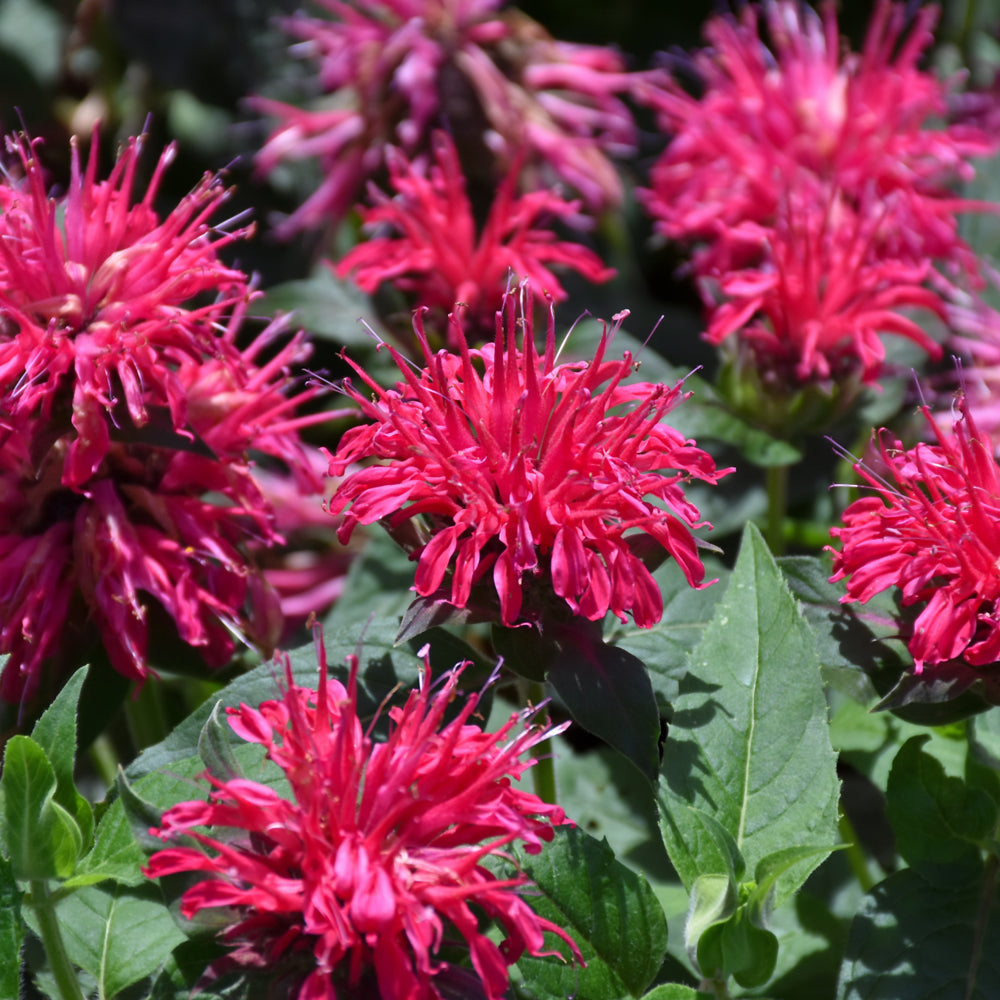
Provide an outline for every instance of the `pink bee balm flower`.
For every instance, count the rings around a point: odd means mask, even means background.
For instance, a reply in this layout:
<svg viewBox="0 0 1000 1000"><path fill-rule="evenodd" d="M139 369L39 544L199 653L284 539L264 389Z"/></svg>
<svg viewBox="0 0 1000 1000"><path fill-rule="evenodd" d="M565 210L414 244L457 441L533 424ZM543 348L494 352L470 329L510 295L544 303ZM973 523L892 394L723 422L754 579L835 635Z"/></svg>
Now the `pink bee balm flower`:
<svg viewBox="0 0 1000 1000"><path fill-rule="evenodd" d="M596 283L609 280L616 272L604 266L598 255L579 244L560 240L542 225L548 220L571 217L579 206L545 189L516 197L517 172L510 173L499 189L481 233L477 229L457 152L450 137L440 132L434 135L435 164L427 176L395 150L389 156L391 183L398 196L393 199L370 186L374 208L361 211L366 228L382 234L387 228L394 235L380 235L353 248L337 266L341 278L353 272L355 281L365 292L372 293L385 281L412 295L416 305L438 311L443 318L460 303L464 304L463 322L491 331L512 271L534 291L561 302L567 295L548 264L564 265Z"/></svg>
<svg viewBox="0 0 1000 1000"><path fill-rule="evenodd" d="M920 307L944 316L944 305L939 295L924 284L930 270L930 261L918 263L872 257L871 247L880 219L868 213L859 218L850 209L835 203L782 208L772 229L748 222L730 232L730 241L767 246L765 262L729 272L718 282L723 303L713 312L705 339L718 345L735 336L752 353L755 369L767 372L777 385L789 387L808 382L873 383L881 376L885 355L881 334L893 334L913 341L935 358L942 350L903 310Z"/></svg>
<svg viewBox="0 0 1000 1000"><path fill-rule="evenodd" d="M347 430L330 464L331 475L342 475L352 463L370 457L381 462L346 474L330 502L331 513L344 513L339 535L346 542L356 525L384 521L394 536L411 527L410 555L418 561L414 587L420 596L436 595L450 574L441 598L460 608L468 603L473 584L491 577L505 625L519 621L526 585L535 578L582 616L597 621L610 610L624 620L628 611L640 627L650 627L663 615L661 591L631 545L646 535L676 559L692 586L701 583L705 573L689 528L700 526L697 509L685 498L680 484L694 477L714 484L721 475L710 456L660 421L683 397L679 385L623 384L635 365L630 354L617 361L604 360L612 335L606 329L593 361L557 365L553 316L550 309L544 352L536 353L530 303L522 299L520 316L509 294L492 344L470 351L457 321L453 333L460 353L431 353L418 315L414 327L425 358L420 371L390 347L405 380L385 391L349 360L374 397L370 399L346 383L345 388L370 422Z"/></svg>
<svg viewBox="0 0 1000 1000"><path fill-rule="evenodd" d="M81 167L77 143L73 139L71 179L65 196L50 199L32 143L22 136L6 140L24 172L23 182L0 186L0 317L0 387L4 387L4 410L12 420L71 407L76 435L67 458L67 472L74 486L82 483L96 470L108 445L110 416L117 406L137 428L148 422L150 406L167 406L176 427L185 422L185 388L179 383L178 365L210 355L215 337L212 327L232 304L248 294L246 275L222 265L218 248L248 233L248 228L221 234L206 221L228 194L217 178L207 175L163 221L151 207L164 172L176 153L173 146L166 147L143 199L133 204L133 192L142 139L130 138L107 181L98 181L96 133L85 169ZM208 292L218 297L212 304L193 306L192 300Z"/></svg>
<svg viewBox="0 0 1000 1000"><path fill-rule="evenodd" d="M553 825L567 822L562 810L510 785L535 761L521 759L536 745L562 728L531 724L534 709L516 714L496 733L487 733L471 721L480 697L469 694L455 718L445 723L445 711L458 694L459 666L432 687L428 671L402 707L390 709L391 730L385 743L376 743L357 714L357 659L352 657L348 687L329 677L321 643L319 690L296 686L286 657L287 688L280 700L228 710L232 729L247 742L259 744L288 781L287 796L250 779L206 777L213 787L209 801L184 802L169 809L152 833L164 839L193 838L202 848L172 847L153 854L145 873L153 878L189 871L206 875L182 896L181 912L189 918L220 907L230 923L220 936L234 950L208 972L209 978L232 967L264 968L285 979L291 996L309 1000L373 994L388 1000L444 1000L455 967L436 957L443 945L463 939L486 998L500 1000L508 986L508 967L525 953L536 956L559 954L544 945L547 931L558 936L581 962L579 948L565 931L534 913L518 890L529 883L523 876L500 880L482 862L518 840L533 854L554 837ZM481 927L482 914L496 921L506 936L499 945Z"/></svg>
<svg viewBox="0 0 1000 1000"><path fill-rule="evenodd" d="M0 699L30 699L39 689L46 665L63 667L101 641L114 668L131 679L148 677L149 617L171 619L180 638L216 667L232 658L235 633L270 651L281 623L276 598L246 554L251 542L272 544L279 539L272 510L251 477L250 451L272 457L293 475L298 489L318 493L323 483L311 468L297 430L328 415L296 416L296 408L319 392L313 388L290 399L291 369L304 363L309 351L301 334L277 350L288 323L277 319L244 349L236 346L253 293L245 274L220 262L217 249L248 230L220 234L206 221L227 194L216 179L207 177L164 218L151 205L173 147L163 153L144 198L132 203L140 140L130 140L107 181L99 181L94 151L83 169L74 145L69 189L60 199L47 196L33 143L23 138L9 141L25 177L0 184L0 479L0 653L9 654L0 683Z"/></svg>
<svg viewBox="0 0 1000 1000"><path fill-rule="evenodd" d="M216 356L205 363L186 362L175 373L183 394L188 423L175 429L166 410L155 412L142 430L125 425L115 429L97 470L80 490L67 480L67 458L72 449L73 433L42 417L24 418L0 432L0 650L9 654L0 683L0 698L9 702L31 698L43 679L43 664L87 654L90 643L99 638L114 669L137 681L149 677L149 615L153 602L170 617L181 640L198 650L209 666L225 666L233 656L236 634L266 650L272 650L282 625L277 596L248 556L248 546L280 542L273 511L253 478L246 454L248 446L275 456L296 472L299 490L318 492L322 485L294 431L300 425L288 412L286 367L304 362L309 353L300 336L291 340L264 369L252 363L256 352L286 325L279 321L241 354L234 345L240 327L241 309L216 343Z"/></svg>
<svg viewBox="0 0 1000 1000"><path fill-rule="evenodd" d="M501 158L500 173L527 151L529 172L552 175L579 192L589 208L596 211L621 202L622 186L606 154L625 155L634 149L635 131L631 113L618 96L634 84L617 54L600 47L556 42L536 23L514 9L498 13L502 0L385 0L363 3L317 0L333 17L323 19L299 15L287 22L288 32L304 40L299 50L319 60L318 85L324 95L336 95L336 105L307 110L260 98L256 105L281 122L258 156L258 165L267 172L283 161L319 157L324 179L319 188L282 228L287 232L339 221L355 200L362 182L383 167L386 146L400 146L411 153L425 147L431 129L448 125L463 138ZM536 186L549 186L551 177L539 177Z"/></svg>
<svg viewBox="0 0 1000 1000"><path fill-rule="evenodd" d="M833 550L834 570L831 581L848 579L844 602L865 602L882 591L899 587L903 606L920 606L908 643L918 675L926 667L959 658L976 668L1000 661L1000 474L989 437L978 430L963 398L951 437L944 434L924 406L923 411L935 435L936 444L919 444L908 450L882 432L878 446L885 471L879 476L858 463L855 468L877 493L852 502L843 515L843 526L830 531L840 541L840 551Z"/></svg>
<svg viewBox="0 0 1000 1000"><path fill-rule="evenodd" d="M712 17L705 30L710 47L695 57L695 68L704 83L703 97L694 99L672 80L644 88L645 99L658 111L663 130L674 137L652 172L651 189L640 195L661 232L671 239L703 241L694 266L700 274L729 270L731 245L715 242L728 228L749 221L768 225L791 183L803 199L825 199L828 190L840 191L849 202L870 192L893 205L882 229L892 254L910 260L955 260L974 270L976 257L958 235L955 212L983 207L953 195L953 182L973 176L968 157L995 152L997 139L973 125L959 123L940 128L936 122L947 116L949 87L918 65L932 39L938 9L878 0L861 53L849 53L838 33L834 3L823 3L820 14L796 0L768 0L762 6L747 4L738 20L729 16ZM772 48L761 40L758 21L762 10Z"/></svg>

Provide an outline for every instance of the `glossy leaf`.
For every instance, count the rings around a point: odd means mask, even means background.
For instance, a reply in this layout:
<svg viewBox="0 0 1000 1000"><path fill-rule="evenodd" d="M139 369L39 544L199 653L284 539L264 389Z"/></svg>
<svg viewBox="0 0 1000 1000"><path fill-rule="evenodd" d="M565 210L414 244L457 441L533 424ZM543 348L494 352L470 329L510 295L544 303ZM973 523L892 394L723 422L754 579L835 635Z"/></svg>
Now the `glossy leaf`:
<svg viewBox="0 0 1000 1000"><path fill-rule="evenodd" d="M726 864L719 848L689 807L709 813L732 835L750 870L774 851L794 845L836 843L839 786L813 636L756 527L746 528L738 561L712 622L692 656L690 674L682 683L665 747L658 802L665 845L679 874L690 891L699 875L726 873ZM791 895L823 858L817 855L803 860L780 876L776 889L777 903Z"/></svg>
<svg viewBox="0 0 1000 1000"><path fill-rule="evenodd" d="M659 763L660 718L649 676L643 663L624 649L607 645L598 639L588 643L586 634L579 634L581 642L567 644L550 665L547 678L575 721L627 757L651 781L655 781Z"/></svg>
<svg viewBox="0 0 1000 1000"><path fill-rule="evenodd" d="M628 997L641 997L662 963L667 941L667 930L663 912L645 879L620 864L606 843L598 842L579 829L559 828L554 841L536 856L520 850L515 852L519 867L535 884L537 893L529 896L532 909L571 933L580 948L588 967L582 969L552 958L523 957L516 967L521 979L516 992L533 1000L572 996L579 1000L623 1000Z"/></svg>

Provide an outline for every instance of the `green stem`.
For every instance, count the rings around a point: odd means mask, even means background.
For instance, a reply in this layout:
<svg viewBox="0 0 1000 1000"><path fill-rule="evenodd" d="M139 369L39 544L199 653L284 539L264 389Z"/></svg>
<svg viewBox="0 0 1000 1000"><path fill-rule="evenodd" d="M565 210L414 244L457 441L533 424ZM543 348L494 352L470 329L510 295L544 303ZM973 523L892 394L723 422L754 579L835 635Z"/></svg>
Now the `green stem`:
<svg viewBox="0 0 1000 1000"><path fill-rule="evenodd" d="M729 997L727 983L727 979L704 979L699 983L698 990L700 992L710 993L720 1000L728 1000Z"/></svg>
<svg viewBox="0 0 1000 1000"><path fill-rule="evenodd" d="M68 957L56 914L44 880L31 880L29 901L36 915L39 933L60 1000L85 1000L76 971Z"/></svg>
<svg viewBox="0 0 1000 1000"><path fill-rule="evenodd" d="M534 746L534 754L537 761L532 768L535 793L543 801L554 805L557 801L553 749L551 739L547 738ZM526 707L540 704L545 698L544 685L518 677L519 694Z"/></svg>
<svg viewBox="0 0 1000 1000"><path fill-rule="evenodd" d="M161 684L148 682L134 696L125 698L125 713L129 731L135 750L140 751L164 739L169 732L162 700Z"/></svg>
<svg viewBox="0 0 1000 1000"><path fill-rule="evenodd" d="M869 892L875 884L870 874L865 854L859 844L857 834L847 814L842 811L838 823L838 827L841 838L847 846L845 852L850 869L865 893Z"/></svg>
<svg viewBox="0 0 1000 1000"><path fill-rule="evenodd" d="M769 466L766 471L766 482L768 505L767 540L772 553L776 557L785 554L785 522L787 509L789 465Z"/></svg>
<svg viewBox="0 0 1000 1000"><path fill-rule="evenodd" d="M119 763L119 759L112 742L106 734L101 734L94 741L89 749L89 755L92 763L99 777L107 790L114 787Z"/></svg>

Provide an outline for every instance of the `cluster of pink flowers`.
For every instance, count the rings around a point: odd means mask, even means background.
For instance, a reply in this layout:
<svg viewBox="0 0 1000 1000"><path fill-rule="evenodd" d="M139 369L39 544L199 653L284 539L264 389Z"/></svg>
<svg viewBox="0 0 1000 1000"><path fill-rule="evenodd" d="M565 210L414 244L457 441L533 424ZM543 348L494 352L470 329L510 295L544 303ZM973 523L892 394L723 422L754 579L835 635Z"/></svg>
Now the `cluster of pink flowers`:
<svg viewBox="0 0 1000 1000"><path fill-rule="evenodd" d="M337 104L313 110L258 98L258 107L279 119L279 125L258 155L258 165L267 172L282 162L318 158L324 179L313 195L286 221L284 233L339 221L354 202L364 182L383 167L386 148L396 146L411 154L426 148L432 129L445 127L498 160L495 173L499 177L523 157L523 178L532 189L559 180L581 195L589 210L597 211L621 202L622 184L607 156L631 153L636 138L632 116L619 96L634 86L619 57L607 48L554 41L539 25L515 9L499 11L501 0L380 0L361 4L344 0L318 0L331 18L298 15L286 23L289 33L305 42L298 49L318 59L318 82L323 95L335 95Z"/></svg>
<svg viewBox="0 0 1000 1000"><path fill-rule="evenodd" d="M617 361L605 359L614 331L605 330L595 357L591 362L557 364L553 314L550 309L544 352L537 354L528 292L521 298L508 294L493 342L477 350L469 349L459 321L452 316L452 339L459 353L431 352L418 314L413 325L424 355L424 368L416 372L398 352L389 348L404 378L394 389L384 390L352 363L373 397L344 385L369 422L346 431L331 461L330 473L339 476L360 459L375 458L381 462L346 474L330 501L331 513L344 513L339 535L346 542L356 525L382 521L418 561L414 589L458 607L466 606L474 585L491 577L505 625L520 621L526 590L537 577L577 614L596 621L611 611L624 620L629 611L641 628L658 622L663 611L661 591L631 544L644 535L677 561L691 585L700 584L705 573L690 528L700 526L698 511L684 496L681 483L693 479L714 483L729 470L717 470L711 457L660 420L684 398L680 386L646 383L624 384L635 364L629 352Z"/></svg>
<svg viewBox="0 0 1000 1000"><path fill-rule="evenodd" d="M519 173L513 170L500 186L481 232L477 228L456 149L448 134L439 132L433 138L435 164L425 173L394 149L388 155L391 183L398 196L392 199L372 186L369 192L375 207L361 210L365 227L380 235L357 245L336 266L339 276L352 275L361 289L371 294L387 281L412 296L412 305L433 310L445 330L447 314L461 305L465 330L482 329L488 337L512 272L529 285L533 292L559 303L567 295L549 265L563 265L595 283L609 280L616 272L606 267L594 252L577 243L560 240L542 225L547 221L574 216L579 206L546 189L518 196L515 191Z"/></svg>
<svg viewBox="0 0 1000 1000"><path fill-rule="evenodd" d="M711 321L710 339L748 338L759 366L767 367L773 358L799 382L827 379L853 357L862 382L875 382L881 371L881 351L873 343L879 333L897 333L915 340L933 356L941 350L898 312L902 307L944 308L935 271L977 274L977 259L959 235L956 213L983 207L953 195L953 182L971 177L970 157L994 152L997 140L972 124L935 125L948 111L948 86L918 65L931 41L937 9L878 0L861 53L844 53L832 3L824 3L819 14L796 0L767 0L762 9L771 47L761 39L761 8L747 4L739 18L715 16L705 28L710 47L695 58L705 93L697 100L670 79L644 89L672 140L653 170L650 187L641 197L665 237L696 243L692 266L711 310L728 309L724 319ZM861 333L855 320L859 313L866 317Z"/></svg>
<svg viewBox="0 0 1000 1000"><path fill-rule="evenodd" d="M901 604L920 608L906 639L918 674L927 666L959 658L976 667L1000 661L1000 472L990 438L977 427L963 398L951 436L944 434L925 406L923 411L937 442L906 449L883 430L878 442L882 468L874 472L863 463L856 464L857 473L877 492L853 502L843 514L843 526L830 530L841 546L834 554L834 581L847 578L846 601L866 601L885 590L899 588Z"/></svg>
<svg viewBox="0 0 1000 1000"><path fill-rule="evenodd" d="M521 759L538 743L562 729L532 724L535 708L513 715L497 732L487 733L472 721L480 697L469 695L455 717L445 722L445 711L457 696L460 666L432 685L428 669L403 706L391 709L389 739L377 744L357 714L357 659L353 657L347 687L329 677L321 643L318 691L296 685L286 659L287 686L281 699L228 710L230 725L240 738L260 745L288 781L289 798L250 778L205 776L213 788L209 801L183 802L167 810L154 833L165 840L193 838L201 847L172 846L153 855L146 871L151 878L192 871L205 876L184 893L180 911L190 919L217 908L227 915L222 939L232 950L208 972L209 977L235 967L267 968L269 974L299 1000L324 1000L370 994L389 1000L442 1000L463 970L435 957L456 939L463 939L486 998L500 1000L508 987L508 967L523 955L559 954L544 942L546 932L561 938L578 962L581 954L568 933L533 912L517 890L528 883L523 875L501 880L483 862L517 841L533 854L554 837L553 826L566 822L563 810L511 785L534 761ZM499 945L480 926L480 914L498 922L506 937Z"/></svg>
<svg viewBox="0 0 1000 1000"><path fill-rule="evenodd" d="M84 166L74 142L70 183L63 197L49 198L34 144L24 137L7 140L15 162L0 189L0 614L0 652L9 653L0 694L6 701L31 696L42 678L43 663L87 654L88 639L100 638L114 667L129 678L147 677L148 620L151 602L164 609L183 641L198 649L209 664L229 662L237 634L270 649L282 623L274 594L246 557L249 540L277 541L271 510L251 477L248 448L271 456L292 471L301 490L320 490L296 430L311 418L295 417L295 407L318 390L289 399L290 373L309 353L300 333L275 352L287 324L275 320L248 348L237 347L252 292L245 274L222 264L218 251L248 230L220 231L207 222L228 194L218 178L208 175L162 220L152 204L175 149L166 149L141 200L133 198L141 142L129 139L107 181L98 180L96 141Z"/></svg>

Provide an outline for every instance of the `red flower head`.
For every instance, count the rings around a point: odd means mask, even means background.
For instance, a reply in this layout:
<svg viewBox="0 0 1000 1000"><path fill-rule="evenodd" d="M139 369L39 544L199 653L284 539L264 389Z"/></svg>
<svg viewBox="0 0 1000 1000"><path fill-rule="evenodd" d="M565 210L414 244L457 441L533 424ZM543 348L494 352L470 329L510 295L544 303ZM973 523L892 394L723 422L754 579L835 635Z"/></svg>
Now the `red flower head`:
<svg viewBox="0 0 1000 1000"><path fill-rule="evenodd" d="M173 150L168 146L141 201L131 201L140 141L130 140L107 181L98 181L95 150L83 170L74 145L69 191L59 199L47 197L32 142L11 139L25 177L0 186L0 499L0 653L10 653L0 686L0 699L30 698L39 686L43 662L85 654L99 637L116 669L130 678L147 677L148 616L152 605L166 612L181 638L216 666L230 660L235 632L271 649L280 621L276 599L245 554L249 541L276 542L273 514L251 477L248 450L267 453L291 471L300 490L321 490L296 430L319 417L295 417L294 408L318 390L288 399L289 371L309 355L301 334L277 352L273 341L288 330L285 321L275 321L245 350L235 346L252 293L246 275L220 262L217 249L248 230L219 235L206 220L227 194L215 178L206 177L165 219L150 204ZM217 297L204 305L191 301L206 294Z"/></svg>
<svg viewBox="0 0 1000 1000"><path fill-rule="evenodd" d="M342 475L351 463L369 457L383 462L346 474L330 503L331 513L345 512L339 536L346 541L356 525L383 520L394 534L405 526L412 528L411 556L418 560L414 589L422 596L437 594L450 571L451 582L444 599L461 608L467 604L473 584L491 574L505 625L519 621L526 583L537 576L578 614L597 621L610 610L623 619L630 610L639 627L650 627L663 615L660 590L630 544L646 535L677 560L692 586L703 580L704 570L689 528L699 526L697 509L684 497L680 483L693 477L714 483L721 475L710 456L660 421L683 397L679 385L622 384L635 365L629 353L616 362L604 360L611 337L606 329L593 361L557 365L552 310L543 354L536 354L530 302L521 301L520 317L509 294L492 344L470 351L458 323L453 332L461 353L431 353L418 316L414 328L424 353L424 370L412 372L409 363L390 347L405 380L385 391L351 363L375 397L371 401L348 384L345 388L371 422L347 431L330 463L331 475ZM518 325L523 333L520 349L515 335Z"/></svg>
<svg viewBox="0 0 1000 1000"><path fill-rule="evenodd" d="M958 658L975 667L1000 661L1000 475L990 439L977 429L964 400L959 403L960 414L951 437L945 436L924 406L923 411L936 437L937 444L919 444L907 451L882 433L879 444L885 475L876 475L859 463L854 467L879 494L854 501L843 514L844 526L830 531L840 541L841 551L834 551L834 582L848 577L846 601L866 602L877 593L897 587L904 606L921 606L907 643L918 674L926 667Z"/></svg>
<svg viewBox="0 0 1000 1000"><path fill-rule="evenodd" d="M290 995L313 1000L355 996L373 970L382 1000L443 1000L452 966L436 958L442 947L463 939L488 1000L500 1000L508 986L507 968L524 954L547 955L543 934L553 932L582 960L569 934L533 912L517 889L528 883L524 877L500 880L482 862L517 840L532 854L554 835L552 824L566 823L562 810L510 785L534 762L520 758L559 729L530 725L533 709L514 715L497 733L487 733L471 721L480 697L470 694L452 722L443 719L456 694L461 666L432 687L428 672L403 706L391 709L388 741L376 744L357 712L357 660L353 657L347 688L329 677L321 644L319 690L296 687L286 658L287 688L281 700L229 710L231 728L246 741L262 745L288 781L289 798L251 779L206 777L213 787L209 802L184 802L168 810L153 833L164 839L189 836L204 848L174 847L153 854L145 873L152 878L183 872L202 872L207 877L184 892L180 911L189 919L205 909L222 908L233 920L221 938L235 949L209 975L234 967L301 970ZM481 930L480 913L497 921L507 936L499 945Z"/></svg>
<svg viewBox="0 0 1000 1000"><path fill-rule="evenodd" d="M701 275L731 268L731 245L715 242L728 228L749 220L769 225L791 183L802 198L824 200L830 190L840 191L849 202L870 192L893 205L881 231L889 253L906 260L955 259L974 269L976 258L957 234L956 211L982 207L952 195L953 181L972 176L969 156L991 154L997 147L996 139L973 125L955 124L940 129L935 122L947 114L948 86L918 66L931 41L937 9L878 0L861 53L849 53L838 34L834 3L825 2L819 14L797 0L769 0L762 5L771 48L759 37L759 6L746 5L739 21L729 16L712 17L704 31L711 46L695 58L695 68L704 83L703 97L693 99L674 80L645 90L645 98L658 110L663 130L674 137L655 168L643 201L663 234L672 239L705 241L694 266Z"/></svg>
<svg viewBox="0 0 1000 1000"><path fill-rule="evenodd" d="M873 383L881 376L885 352L879 335L889 333L911 340L936 358L942 350L903 310L918 307L944 315L944 305L936 292L924 286L931 262L914 263L872 256L872 243L879 225L879 216L867 213L860 217L840 203L803 204L782 207L773 229L746 222L728 235L729 242L767 246L766 262L727 273L718 284L724 300L712 315L706 338L716 345L735 335L750 352L754 369L767 373L777 387L788 389L807 382Z"/></svg>
<svg viewBox="0 0 1000 1000"><path fill-rule="evenodd" d="M527 170L555 176L580 193L590 210L598 210L622 200L621 184L605 153L627 154L635 147L632 115L617 96L634 85L616 54L604 48L553 41L537 23L514 10L497 13L502 0L381 0L364 3L317 0L336 19L319 19L300 15L287 22L288 31L308 43L300 48L319 59L318 84L324 95L337 95L338 106L311 111L260 98L256 104L282 122L258 155L259 166L269 172L281 161L319 157L325 180L284 226L285 233L338 221L352 205L364 180L381 170L387 146L400 146L411 153L425 147L431 130L448 124L462 137L500 157L500 174L527 151ZM532 186L550 186L551 176L537 178Z"/></svg>
<svg viewBox="0 0 1000 1000"><path fill-rule="evenodd" d="M380 235L352 249L335 269L342 278L354 271L357 284L370 294L386 281L413 295L417 306L439 311L442 318L463 302L463 323L491 330L511 272L526 281L532 291L562 302L566 294L548 265L557 263L577 271L591 282L605 282L615 275L595 253L576 243L558 240L553 233L541 227L546 220L571 217L580 204L566 201L547 189L516 197L517 172L510 173L499 189L481 234L477 230L458 156L449 135L439 132L434 135L435 164L427 176L396 150L388 154L392 186L399 197L392 199L372 186L369 192L376 207L361 211L366 227L379 233L387 226L396 235Z"/></svg>

